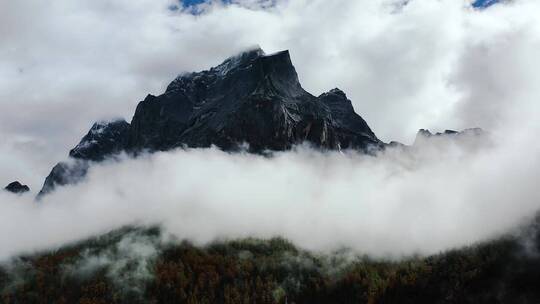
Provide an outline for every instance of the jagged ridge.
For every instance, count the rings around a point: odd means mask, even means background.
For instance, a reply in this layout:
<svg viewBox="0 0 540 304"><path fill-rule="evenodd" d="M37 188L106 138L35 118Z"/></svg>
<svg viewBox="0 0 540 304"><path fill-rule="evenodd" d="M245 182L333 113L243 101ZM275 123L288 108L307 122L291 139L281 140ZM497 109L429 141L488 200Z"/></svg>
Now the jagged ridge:
<svg viewBox="0 0 540 304"><path fill-rule="evenodd" d="M30 188L26 185L22 184L18 181L14 181L7 185L4 189L6 191L17 194L21 194L30 191Z"/></svg>

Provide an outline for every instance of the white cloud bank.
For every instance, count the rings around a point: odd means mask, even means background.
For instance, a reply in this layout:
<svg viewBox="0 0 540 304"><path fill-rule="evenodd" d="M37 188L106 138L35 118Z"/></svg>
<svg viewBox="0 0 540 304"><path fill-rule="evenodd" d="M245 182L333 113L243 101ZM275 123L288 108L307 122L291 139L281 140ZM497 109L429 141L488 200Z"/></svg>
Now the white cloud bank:
<svg viewBox="0 0 540 304"><path fill-rule="evenodd" d="M361 156L323 155L304 150L267 159L248 155L228 155L215 150L179 151L100 166L91 171L88 183L62 189L36 206L28 198L0 193L0 256L64 242L138 220L144 222L162 221L174 233L203 242L219 236L268 235L282 234L303 246L319 249L345 245L373 254L430 252L483 239L509 228L538 208L538 147L540 85L540 40L539 1L523 0L474 12L463 0L414 0L398 11L390 0L341 1L305 0L278 1L275 7L264 10L234 6L213 5L199 17L167 9L171 1L130 0L78 2L63 0L45 4L36 0L0 1L0 184L19 179L37 191L53 164L64 157L95 120L122 115L129 120L138 101L148 93L159 94L178 72L205 69L244 48L258 43L268 52L289 48L303 86L316 95L337 86L348 94L356 109L382 139L411 142L418 128L451 129L479 126L492 131L498 146L472 153L455 148L413 157L386 155L376 159Z"/></svg>
<svg viewBox="0 0 540 304"><path fill-rule="evenodd" d="M507 232L535 213L540 206L540 194L537 190L539 159L540 146L532 143L524 153L513 147L521 142L510 141L501 146L482 145L473 149L471 143L478 138L469 138L459 144L442 140L413 152L391 150L377 157L356 154L322 153L303 147L293 152L280 153L271 158L247 154L228 154L215 149L183 150L158 153L139 158L101 164L92 168L87 182L74 186L64 187L47 196L38 204L33 204L30 197L2 194L1 214L8 216L0 223L0 257L17 252L57 245L128 224L161 224L178 238L204 243L223 238L283 236L304 248L323 251L349 247L359 252L380 256L393 255L426 254L469 244Z"/></svg>

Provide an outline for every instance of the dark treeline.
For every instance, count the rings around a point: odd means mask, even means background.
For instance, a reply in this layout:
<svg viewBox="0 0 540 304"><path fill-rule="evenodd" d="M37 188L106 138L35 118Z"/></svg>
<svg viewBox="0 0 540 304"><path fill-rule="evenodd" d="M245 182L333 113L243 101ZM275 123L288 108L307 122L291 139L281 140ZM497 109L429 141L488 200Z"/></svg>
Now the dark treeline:
<svg viewBox="0 0 540 304"><path fill-rule="evenodd" d="M283 239L260 240L248 239L216 243L205 247L198 247L186 242L159 242L161 231L156 228L125 228L108 234L51 252L19 257L3 264L0 273L1 297L3 303L76 303L87 304L110 303L504 303L540 303L540 258L535 252L539 250L536 232L529 236L529 243L525 247L522 238L509 237L424 258L417 257L396 261L373 260L367 257L349 257L345 251L334 255L317 255L297 249L294 245ZM154 254L140 255L138 247L155 250Z"/></svg>

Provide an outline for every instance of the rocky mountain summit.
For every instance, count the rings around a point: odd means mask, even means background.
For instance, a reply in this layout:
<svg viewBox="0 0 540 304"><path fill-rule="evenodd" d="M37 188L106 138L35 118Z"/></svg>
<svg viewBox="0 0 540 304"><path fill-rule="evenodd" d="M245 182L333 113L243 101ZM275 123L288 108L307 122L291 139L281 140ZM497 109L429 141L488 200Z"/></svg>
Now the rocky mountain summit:
<svg viewBox="0 0 540 304"><path fill-rule="evenodd" d="M261 152L265 150L286 150L299 143L306 141L317 147L328 149L352 148L359 149L367 149L371 146L381 146L380 142L363 119L355 113L345 94L337 89L316 98L302 88L288 51L267 55L260 49L255 49L231 58L210 70L180 75L168 87L165 93L159 96L148 95L137 107L132 123L127 148L131 150L147 149L154 150L166 150L180 146L195 147L207 147L215 145L224 150L235 150L243 143L248 144L250 152Z"/></svg>
<svg viewBox="0 0 540 304"><path fill-rule="evenodd" d="M341 90L335 89L316 97L302 88L288 51L266 55L259 47L229 58L219 65L205 71L182 74L172 81L162 95L157 96L149 95L138 104L131 123L121 120L95 123L77 146L68 153L72 161L57 164L46 179L39 196L51 191L57 186L75 182L84 177L91 161L99 161L121 152L137 154L142 151L164 151L180 147L202 148L214 145L226 151L235 151L246 146L249 152L258 153L287 150L295 145L306 142L317 148L328 150L355 149L366 152L383 148L384 144L378 139L365 121L354 110L351 102Z"/></svg>
<svg viewBox="0 0 540 304"><path fill-rule="evenodd" d="M134 155L143 152L165 151L177 148L201 148L216 146L222 150L234 152L243 149L253 153L264 153L291 149L295 145L305 143L322 150L338 150L351 149L367 153L375 153L390 146L403 145L396 142L385 144L377 138L364 119L355 112L351 102L343 91L336 88L316 97L302 88L288 51L284 51L267 55L258 47L227 59L219 65L208 70L181 74L169 84L165 92L158 96L149 95L137 105L131 124L122 119L95 123L77 145L69 152L70 160L56 165L47 177L38 198L59 186L77 182L83 178L92 162L98 162L123 152ZM423 137L461 134L452 130L433 135L428 130L421 130L419 134Z"/></svg>
<svg viewBox="0 0 540 304"><path fill-rule="evenodd" d="M14 181L7 185L4 189L6 191L17 194L21 194L30 191L30 188L26 185L21 184L19 181Z"/></svg>

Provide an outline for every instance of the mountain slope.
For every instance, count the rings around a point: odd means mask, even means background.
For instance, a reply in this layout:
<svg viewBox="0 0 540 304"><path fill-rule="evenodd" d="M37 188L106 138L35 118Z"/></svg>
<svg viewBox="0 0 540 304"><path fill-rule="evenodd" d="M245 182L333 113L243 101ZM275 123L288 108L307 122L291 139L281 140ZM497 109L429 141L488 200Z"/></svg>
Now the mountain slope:
<svg viewBox="0 0 540 304"><path fill-rule="evenodd" d="M3 303L247 303L430 303L538 303L540 299L538 284L540 278L538 218L519 234L512 235L496 240L427 257L414 257L397 260L372 259L367 257L353 257L346 252L329 254L307 252L280 238L267 240L247 239L213 243L203 247L184 242L164 242L159 228L125 228L52 251L18 257L0 266L0 295Z"/></svg>

